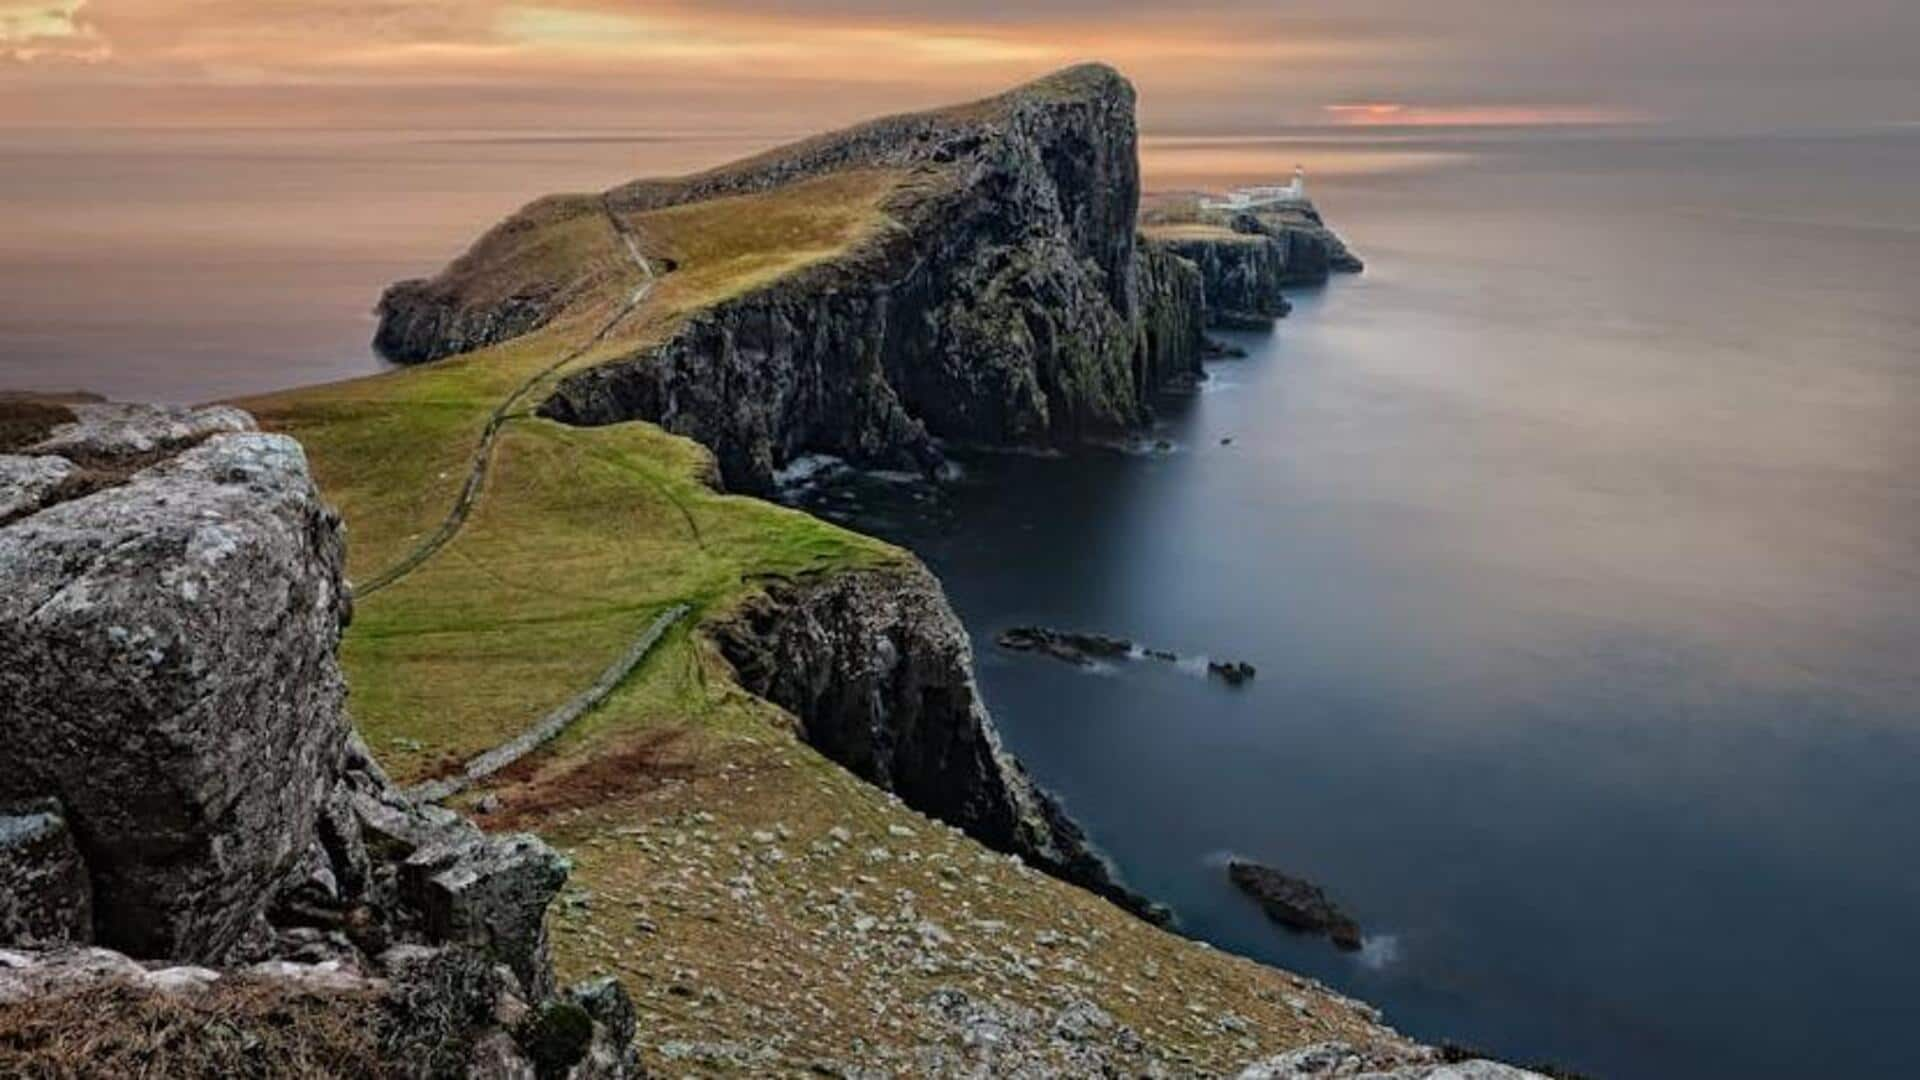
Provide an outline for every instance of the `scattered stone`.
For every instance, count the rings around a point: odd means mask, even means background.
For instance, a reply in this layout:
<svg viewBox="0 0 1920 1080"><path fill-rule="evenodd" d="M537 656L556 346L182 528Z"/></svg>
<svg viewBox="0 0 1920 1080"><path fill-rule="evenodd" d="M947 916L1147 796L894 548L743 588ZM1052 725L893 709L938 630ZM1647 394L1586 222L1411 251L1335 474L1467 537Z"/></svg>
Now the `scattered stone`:
<svg viewBox="0 0 1920 1080"><path fill-rule="evenodd" d="M1483 1059L1448 1062L1434 1049L1404 1046L1360 1048L1339 1042L1328 1042L1290 1051L1247 1066L1239 1074L1239 1080L1548 1080L1542 1074Z"/></svg>

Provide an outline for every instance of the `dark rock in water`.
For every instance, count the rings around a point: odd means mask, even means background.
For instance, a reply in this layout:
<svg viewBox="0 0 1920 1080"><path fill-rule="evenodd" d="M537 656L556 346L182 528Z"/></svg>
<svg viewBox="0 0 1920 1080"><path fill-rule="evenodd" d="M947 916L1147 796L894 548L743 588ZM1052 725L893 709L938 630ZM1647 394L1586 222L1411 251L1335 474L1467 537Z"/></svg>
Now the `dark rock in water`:
<svg viewBox="0 0 1920 1080"><path fill-rule="evenodd" d="M1243 347L1208 339L1204 351L1204 356L1209 359L1246 359L1249 355L1248 351Z"/></svg>
<svg viewBox="0 0 1920 1080"><path fill-rule="evenodd" d="M1224 680L1234 686L1239 686L1254 678L1257 672L1254 666L1245 662L1219 661L1210 661L1208 665L1209 673Z"/></svg>
<svg viewBox="0 0 1920 1080"><path fill-rule="evenodd" d="M1094 892L1151 921L1165 922L1166 911L1120 884L1116 873L1054 798L1035 785L1022 766L1007 752L974 684L970 641L933 576L917 563L898 568L842 574L823 581L773 585L732 620L708 630L743 687L793 713L809 743L857 775L900 796L907 805L959 828L991 848L1019 855L1039 869ZM1090 638L1100 648L1124 647L1126 643Z"/></svg>
<svg viewBox="0 0 1920 1080"><path fill-rule="evenodd" d="M1131 641L1104 635L1061 631L1040 627L1018 627L1003 632L996 640L999 646L1016 651L1039 652L1079 666L1090 666L1096 657L1119 658L1131 655L1134 647Z"/></svg>
<svg viewBox="0 0 1920 1080"><path fill-rule="evenodd" d="M1230 862L1228 868L1230 878L1240 890L1259 902L1270 919L1292 930L1309 933L1324 933L1341 949L1351 951L1360 949L1364 940L1357 922L1340 910L1320 887L1262 865L1235 859Z"/></svg>
<svg viewBox="0 0 1920 1080"><path fill-rule="evenodd" d="M40 800L27 805L0 810L0 947L44 947L67 944L89 944L92 940L92 894L86 868L56 801Z"/></svg>

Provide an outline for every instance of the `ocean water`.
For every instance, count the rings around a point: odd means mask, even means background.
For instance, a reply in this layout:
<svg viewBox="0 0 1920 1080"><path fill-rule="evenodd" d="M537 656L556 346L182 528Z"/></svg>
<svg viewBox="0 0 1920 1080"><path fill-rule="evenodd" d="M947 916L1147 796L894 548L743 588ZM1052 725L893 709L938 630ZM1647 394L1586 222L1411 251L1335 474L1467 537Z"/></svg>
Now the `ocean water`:
<svg viewBox="0 0 1920 1080"><path fill-rule="evenodd" d="M1367 274L1295 294L1296 311L1271 336L1225 335L1251 355L1215 364L1201 393L1163 402L1161 429L1132 452L967 460L965 483L936 502L896 485L853 484L812 497L822 510L908 543L936 568L973 632L984 690L1010 745L1088 827L1136 887L1174 906L1187 933L1314 976L1381 1006L1406 1031L1607 1077L1907 1076L1914 1068L1902 1034L1920 1012L1920 194L1920 133L1893 138L1693 140L1200 141L1152 147L1149 168L1168 187L1313 169L1321 207L1370 264ZM1370 944L1355 956L1275 928L1226 881L1229 855L1252 857L1319 883L1362 922ZM994 647L999 630L1027 623L1116 634L1182 655L1250 661L1260 674L1238 690L1186 666L1136 660L1084 670Z"/></svg>
<svg viewBox="0 0 1920 1080"><path fill-rule="evenodd" d="M962 482L942 492L883 478L820 484L808 504L914 546L940 574L974 634L983 689L1012 748L1065 800L1136 886L1173 906L1191 935L1318 977L1379 1005L1408 1032L1612 1077L1893 1076L1911 1071L1905 1033L1920 1004L1920 227L1920 132L1714 139L1393 133L1149 141L1149 185L1172 189L1282 176L1304 161L1321 208L1369 263L1368 274L1295 294L1296 312L1271 335L1226 335L1251 355L1215 364L1201 392L1162 401L1160 429L1138 446L1060 456L968 458ZM193 133L13 138L0 145L0 384L190 401L375 371L368 311L384 283L435 269L483 227L534 195L718 162L755 149L765 137ZM1369 948L1354 956L1274 928L1225 881L1229 855L1253 857L1321 883L1367 928ZM1023 622L1115 633L1187 656L1252 661L1259 677L1235 690L1186 666L1124 661L1086 672L994 647L998 631Z"/></svg>

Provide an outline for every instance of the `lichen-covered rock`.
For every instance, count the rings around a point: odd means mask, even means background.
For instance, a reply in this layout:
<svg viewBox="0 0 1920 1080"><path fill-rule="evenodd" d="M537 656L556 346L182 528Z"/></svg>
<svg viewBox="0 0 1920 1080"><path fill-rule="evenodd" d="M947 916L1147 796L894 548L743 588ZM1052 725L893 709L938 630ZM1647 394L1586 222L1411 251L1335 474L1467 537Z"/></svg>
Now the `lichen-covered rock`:
<svg viewBox="0 0 1920 1080"><path fill-rule="evenodd" d="M1408 1045L1373 1047L1357 1047L1333 1041L1302 1048L1249 1065L1239 1075L1239 1080L1548 1080L1541 1074L1485 1059L1447 1060L1439 1050Z"/></svg>
<svg viewBox="0 0 1920 1080"><path fill-rule="evenodd" d="M1099 893L1144 916L1164 922L1166 913L1121 885L1082 831L1006 751L975 686L970 641L933 576L916 562L901 566L769 587L764 597L746 605L738 617L708 630L746 688L793 713L809 743L859 776L896 794L911 807L964 830L995 849L1020 855L1040 868Z"/></svg>
<svg viewBox="0 0 1920 1080"><path fill-rule="evenodd" d="M0 947L44 947L67 944L88 944L92 939L92 894L85 866L57 802L42 800L0 811Z"/></svg>
<svg viewBox="0 0 1920 1080"><path fill-rule="evenodd" d="M89 1006L85 991L108 981L137 994L107 997L137 1014L199 1021L137 995L234 994L243 1012L276 995L374 1012L379 1037L340 1049L381 1057L396 1075L451 1075L493 1060L511 1076L528 1058L495 1038L532 1008L560 1007L592 1017L573 1077L624 1077L632 1067L633 1010L617 987L593 987L563 998L555 993L543 918L569 867L534 836L488 836L453 811L417 803L393 786L347 723L337 649L348 610L340 519L319 500L297 442L251 431L252 419L234 411L83 405L32 445L7 475L47 479L31 510L0 527L0 695L0 929L0 943L45 946L96 939L124 951L0 952L0 1001L42 999L50 1017ZM89 481L77 492L58 483L64 469L72 455ZM138 1030L115 1043L138 1059L143 1021L129 1020ZM226 1048L197 1044L196 1059L226 1062ZM239 1032L279 1044L299 1034Z"/></svg>
<svg viewBox="0 0 1920 1080"><path fill-rule="evenodd" d="M336 650L346 603L340 580L342 542L339 518L319 499L298 443L277 435L221 433L129 477L124 484L42 510L0 529L0 732L0 799L58 798L93 877L97 940L145 956L218 961L259 925L274 886L314 840L314 821L347 736ZM81 406L82 423L58 430L45 445L82 456L149 455L250 421L225 409L203 418L125 411L125 432L100 419L106 406Z"/></svg>
<svg viewBox="0 0 1920 1080"><path fill-rule="evenodd" d="M554 989L545 926L546 909L568 877L568 863L537 837L521 834L498 837L479 835L438 842L415 852L406 862L402 876L405 895L424 913L426 929L433 940L478 947L506 964L534 997L545 997Z"/></svg>
<svg viewBox="0 0 1920 1080"><path fill-rule="evenodd" d="M84 403L70 406L76 420L56 428L29 453L55 455L87 463L143 458L176 453L216 435L256 431L254 420L244 411L226 406L195 407L124 403Z"/></svg>
<svg viewBox="0 0 1920 1080"><path fill-rule="evenodd" d="M51 456L0 455L0 527L36 512L57 501L74 485L81 472L79 467L63 458Z"/></svg>

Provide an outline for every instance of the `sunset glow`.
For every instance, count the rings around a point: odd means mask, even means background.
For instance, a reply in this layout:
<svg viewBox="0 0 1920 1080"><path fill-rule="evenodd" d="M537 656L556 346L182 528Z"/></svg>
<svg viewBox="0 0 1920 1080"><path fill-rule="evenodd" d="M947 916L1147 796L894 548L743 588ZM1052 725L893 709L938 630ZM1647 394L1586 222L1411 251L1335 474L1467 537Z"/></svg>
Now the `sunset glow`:
<svg viewBox="0 0 1920 1080"><path fill-rule="evenodd" d="M1079 60L1100 59L1124 68L1142 89L1143 123L1163 131L1247 131L1297 124L1596 124L1754 113L1761 107L1723 79L1649 81L1641 70L1683 55L1689 69L1769 59L1755 49L1818 50L1821 34L1861 39L1851 83L1811 86L1766 104L1769 119L1786 110L1871 117L1888 99L1868 94L1876 70L1894 70L1870 21L1812 21L1803 35L1749 42L1744 26L1678 14L1666 20L1661 35L1642 37L1595 8L1474 0L1476 33L1461 33L1462 20L1411 0L1378 0L1360 12L1235 0L1202 0L1175 10L1145 2L1110 5L1093 16L1075 0L1048 0L986 12L942 0L779 2L754 0L0 0L0 125L41 127L211 124L325 126L365 122L371 113L396 126L601 126L764 122L769 101L794 129L984 92Z"/></svg>
<svg viewBox="0 0 1920 1080"><path fill-rule="evenodd" d="M1324 109L1337 124L1356 126L1548 126L1607 125L1646 122L1649 117L1631 110L1596 106L1543 106L1521 105L1485 106L1412 106L1398 103L1331 104Z"/></svg>

